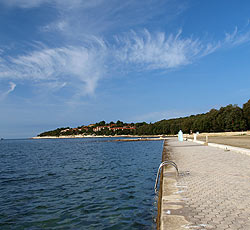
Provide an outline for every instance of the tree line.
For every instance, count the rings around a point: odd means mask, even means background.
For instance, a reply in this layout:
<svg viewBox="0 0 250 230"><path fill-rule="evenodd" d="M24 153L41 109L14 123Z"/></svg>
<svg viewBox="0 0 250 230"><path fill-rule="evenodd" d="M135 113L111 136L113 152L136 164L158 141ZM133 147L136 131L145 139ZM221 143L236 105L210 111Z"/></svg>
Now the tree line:
<svg viewBox="0 0 250 230"><path fill-rule="evenodd" d="M220 109L211 109L209 112L201 114L193 115L186 117L164 120L159 121L153 124L147 124L140 127L135 131L139 135L153 135L166 134L168 135L177 134L180 129L185 133L204 132L220 132L241 131L250 130L250 100L244 104L242 108L238 107L240 106L230 104L225 107L221 107Z"/></svg>
<svg viewBox="0 0 250 230"><path fill-rule="evenodd" d="M106 121L101 121L97 123L91 125L85 126L83 125L76 128L65 127L54 129L56 130L47 131L40 134L38 136L57 136L78 135L105 135L109 136L118 135L134 135L137 127L147 124L146 122L132 123L126 123L119 120L116 123L112 121L109 123L104 122ZM97 127L100 127L100 129L96 130Z"/></svg>
<svg viewBox="0 0 250 230"><path fill-rule="evenodd" d="M64 128L59 128L55 130L50 131L39 134L39 136L57 136L61 135L62 130L69 129L64 135L88 134L105 135L162 135L172 135L177 134L180 129L185 133L204 132L218 132L241 131L250 130L250 100L247 101L241 109L238 105L228 105L219 109L211 109L209 112L201 114L193 115L186 117L164 120L149 124L145 122L133 123L128 124L120 121L107 123L104 121L97 123L93 126L88 128L88 130L80 127L77 129L72 129L68 127ZM136 128L132 130L127 129L123 130L117 130L114 132L106 128L103 129L97 132L92 131L94 127L108 125L114 125L114 123L116 127L122 127L125 125L133 126Z"/></svg>

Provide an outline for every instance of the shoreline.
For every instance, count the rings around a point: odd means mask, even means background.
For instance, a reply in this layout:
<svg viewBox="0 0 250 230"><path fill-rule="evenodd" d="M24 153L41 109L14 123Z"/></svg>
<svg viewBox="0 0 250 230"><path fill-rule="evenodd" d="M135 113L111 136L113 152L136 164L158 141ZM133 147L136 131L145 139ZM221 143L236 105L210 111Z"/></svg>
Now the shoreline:
<svg viewBox="0 0 250 230"><path fill-rule="evenodd" d="M129 138L160 138L162 139L166 137L173 136L177 136L175 135L141 135L143 136L135 135L117 135L113 136L97 135L69 135L65 136L46 136L38 137L40 136L34 137L29 138L32 139L63 139L80 138L122 138L120 137Z"/></svg>
<svg viewBox="0 0 250 230"><path fill-rule="evenodd" d="M169 135L163 134L161 135L118 135L110 136L112 135L107 136L103 135L72 135L52 136L45 136L39 137L41 136L32 137L29 139L60 139L79 138L118 138L122 137L129 138L159 138L172 137L176 137L179 135ZM222 136L228 136L226 137L233 136L250 136L250 131L248 130L248 131L232 132L228 132L208 133L199 133L197 136L197 138L201 137L205 137L207 136L211 137L211 136L215 137ZM188 139L192 139L194 138L194 134L183 134L183 137Z"/></svg>

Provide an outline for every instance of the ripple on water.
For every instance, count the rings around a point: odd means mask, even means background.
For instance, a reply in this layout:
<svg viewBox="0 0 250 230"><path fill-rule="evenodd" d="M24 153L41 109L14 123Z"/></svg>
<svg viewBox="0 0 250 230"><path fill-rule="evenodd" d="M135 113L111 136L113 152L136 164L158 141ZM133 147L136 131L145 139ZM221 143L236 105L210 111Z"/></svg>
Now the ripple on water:
<svg viewBox="0 0 250 230"><path fill-rule="evenodd" d="M0 154L1 158L0 165L0 229L95 229L154 229L154 220L156 213L156 203L153 190L155 174L161 159L162 142L129 142L123 143L103 142L98 139L59 139L57 140L5 140L0 143Z"/></svg>

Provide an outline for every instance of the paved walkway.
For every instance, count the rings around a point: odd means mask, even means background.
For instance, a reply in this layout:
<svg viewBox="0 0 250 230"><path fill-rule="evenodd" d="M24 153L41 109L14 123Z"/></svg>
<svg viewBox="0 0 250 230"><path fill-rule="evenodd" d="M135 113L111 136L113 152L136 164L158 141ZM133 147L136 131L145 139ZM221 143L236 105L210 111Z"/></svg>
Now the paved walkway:
<svg viewBox="0 0 250 230"><path fill-rule="evenodd" d="M240 230L250 230L250 156L234 152L185 141L180 143L175 139L171 139L167 141L167 150L170 154L170 159L176 162L179 168L180 175L176 180L172 169L165 170L163 184L163 189L162 222L161 229L167 230L176 229L217 229L222 230L227 229Z"/></svg>

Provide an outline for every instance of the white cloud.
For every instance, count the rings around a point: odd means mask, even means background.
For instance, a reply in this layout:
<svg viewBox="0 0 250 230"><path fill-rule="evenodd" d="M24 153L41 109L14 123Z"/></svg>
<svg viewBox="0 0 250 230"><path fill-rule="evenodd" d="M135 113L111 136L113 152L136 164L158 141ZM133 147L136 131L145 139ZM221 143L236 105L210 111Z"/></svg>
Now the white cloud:
<svg viewBox="0 0 250 230"><path fill-rule="evenodd" d="M181 38L181 30L176 35L172 34L167 35L162 32L155 33L151 33L147 30L145 30L141 33L137 33L133 31L128 35L124 37L116 36L116 40L119 45L122 44L122 47L115 53L118 59L124 62L131 63L142 69L167 69L179 67L185 65L192 63L195 59L200 57L206 55L214 49L214 46L210 44L204 45L202 43L199 39L185 38Z"/></svg>
<svg viewBox="0 0 250 230"><path fill-rule="evenodd" d="M16 84L12 82L9 82L9 89L7 91L0 93L0 100L2 100L7 97L10 93L14 91L16 87Z"/></svg>
<svg viewBox="0 0 250 230"><path fill-rule="evenodd" d="M63 88L66 84L70 85L76 89L76 94L84 95L89 94L94 94L95 90L100 79L106 76L107 71L113 73L121 70L118 68L133 68L133 71L145 71L155 69L165 70L189 64L200 55L212 48L206 47L197 39L188 38L184 39L181 38L181 31L175 35L171 34L168 36L164 33L151 33L147 30L141 33L134 32L126 34L122 37L116 37L116 44L106 44L102 39L93 36L82 42L84 45L53 48L49 48L41 44L37 43L35 51L26 54L4 59L0 57L0 78L27 80L35 82L44 82L49 88L54 89Z"/></svg>
<svg viewBox="0 0 250 230"><path fill-rule="evenodd" d="M246 43L250 41L250 31L246 30L240 31L239 32L238 27L235 27L234 31L231 33L226 33L225 35L225 39L224 44L226 45L237 46Z"/></svg>
<svg viewBox="0 0 250 230"><path fill-rule="evenodd" d="M65 31L69 26L67 21L63 20L58 20L60 21L56 21L44 26L42 26L40 30L43 32L58 31Z"/></svg>
<svg viewBox="0 0 250 230"><path fill-rule="evenodd" d="M0 61L0 78L4 78L24 80L28 80L38 82L44 82L48 83L49 81L53 83L52 86L57 81L64 85L68 82L70 82L72 86L79 90L77 93L82 95L93 94L99 79L103 77L105 73L104 63L106 52L104 43L95 43L95 45L89 45L88 47L80 46L70 46L52 49L50 48L43 48L43 49L34 51L25 55L8 58L10 59Z"/></svg>
<svg viewBox="0 0 250 230"><path fill-rule="evenodd" d="M48 2L48 0L3 0L2 3L3 3L10 7L14 7L29 8L36 7L42 4L43 3Z"/></svg>
<svg viewBox="0 0 250 230"><path fill-rule="evenodd" d="M16 84L12 82L10 82L10 88L6 93L8 94L15 90L16 86Z"/></svg>
<svg viewBox="0 0 250 230"><path fill-rule="evenodd" d="M12 80L27 80L38 83L42 86L46 85L49 89L54 90L60 89L66 86L69 86L75 89L75 95L83 96L84 95L93 95L95 91L99 81L109 73L114 74L123 70L135 72L153 70L166 70L176 68L193 63L194 61L212 53L221 48L229 46L235 46L249 41L250 37L249 33L239 33L237 29L231 34L226 34L225 40L212 43L203 43L201 40L190 37L184 39L180 30L177 34L168 34L161 32L150 32L147 30L140 32L132 32L115 37L115 43L109 43L105 42L99 37L91 36L82 41L82 45L74 46L66 46L55 48L47 48L44 44L36 43L34 51L21 55L13 57L5 57L0 51L0 79L6 78Z"/></svg>
<svg viewBox="0 0 250 230"><path fill-rule="evenodd" d="M100 4L103 0L59 0L1 0L3 1L1 2L10 7L30 8L38 7L42 5L43 4L52 4L58 7L64 8L67 9L75 8L81 6L87 8L95 7L96 5Z"/></svg>
<svg viewBox="0 0 250 230"><path fill-rule="evenodd" d="M229 33L225 33L225 41L226 43L230 43L234 42L235 39L238 31L238 29L236 26L234 30L231 34Z"/></svg>
<svg viewBox="0 0 250 230"><path fill-rule="evenodd" d="M176 17L187 8L187 3L180 3L175 0L161 1L163 0L146 0L142 1L138 0L128 0L124 1L104 0L50 0L50 5L52 5L55 12L53 21L47 21L43 24L39 25L39 30L43 32L53 32L62 39L66 39L68 41L78 41L80 37L91 35L99 36L115 34L117 30L122 31L126 31L136 26L154 23L154 26L161 25L161 21L168 23ZM156 23L156 19L160 19L162 19ZM44 4L47 0L43 0Z"/></svg>
<svg viewBox="0 0 250 230"><path fill-rule="evenodd" d="M39 83L39 86L44 89L45 88L47 88L49 90L58 90L68 85L68 83L66 82L54 81L50 81L48 82L43 82Z"/></svg>
<svg viewBox="0 0 250 230"><path fill-rule="evenodd" d="M138 33L133 31L123 36L116 36L115 39L119 48L114 51L116 57L121 61L128 64L128 65L133 64L132 68L139 70L165 70L173 68L176 68L193 63L196 60L215 52L219 49L233 47L250 42L250 31L238 31L237 27L232 33L225 33L225 39L220 41L214 41L210 43L205 43L200 39L191 37L183 38L181 29L177 34L159 32L151 33L146 29L142 32Z"/></svg>

